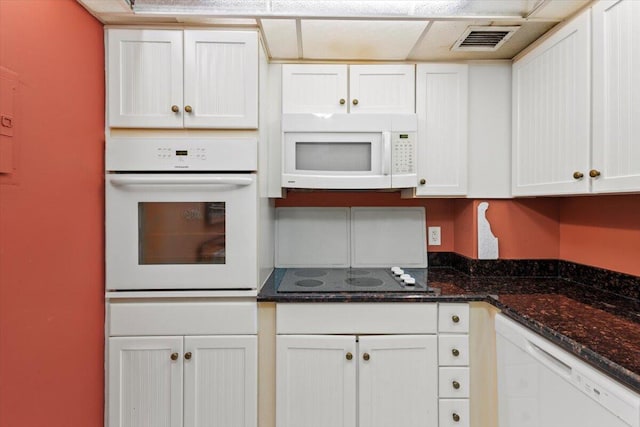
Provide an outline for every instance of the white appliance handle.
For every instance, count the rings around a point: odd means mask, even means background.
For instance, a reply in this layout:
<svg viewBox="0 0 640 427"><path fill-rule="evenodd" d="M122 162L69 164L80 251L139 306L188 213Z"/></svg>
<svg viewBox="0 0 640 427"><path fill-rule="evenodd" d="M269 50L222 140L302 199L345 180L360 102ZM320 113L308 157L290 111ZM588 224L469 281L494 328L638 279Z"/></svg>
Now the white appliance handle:
<svg viewBox="0 0 640 427"><path fill-rule="evenodd" d="M146 185L226 185L247 186L252 184L253 179L249 177L223 177L225 176L215 177L185 176L168 176L164 177L154 176L137 176L133 177L129 176L117 176L109 179L112 185L117 186Z"/></svg>
<svg viewBox="0 0 640 427"><path fill-rule="evenodd" d="M527 341L527 350L534 358L544 365L548 367L553 371L566 378L571 378L572 371L572 367L568 365L549 352L528 340Z"/></svg>
<svg viewBox="0 0 640 427"><path fill-rule="evenodd" d="M382 168L382 174L386 176L389 175L389 172L391 164L391 136L390 132L382 132L383 140L383 145Z"/></svg>

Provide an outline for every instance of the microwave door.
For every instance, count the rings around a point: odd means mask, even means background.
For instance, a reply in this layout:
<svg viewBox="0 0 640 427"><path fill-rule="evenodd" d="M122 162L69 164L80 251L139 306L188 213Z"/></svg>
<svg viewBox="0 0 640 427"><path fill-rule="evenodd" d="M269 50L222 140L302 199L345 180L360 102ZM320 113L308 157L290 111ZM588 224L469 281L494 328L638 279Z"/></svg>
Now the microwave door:
<svg viewBox="0 0 640 427"><path fill-rule="evenodd" d="M208 174L109 174L107 178L106 195L107 199L106 220L107 288L124 290L143 289L253 289L257 286L256 238L257 232L257 192L255 174L218 175Z"/></svg>
<svg viewBox="0 0 640 427"><path fill-rule="evenodd" d="M362 133L364 132L340 133L321 132L323 133L285 133L283 175L282 185L286 188L361 189L389 188L391 184L390 167L390 141L384 132Z"/></svg>

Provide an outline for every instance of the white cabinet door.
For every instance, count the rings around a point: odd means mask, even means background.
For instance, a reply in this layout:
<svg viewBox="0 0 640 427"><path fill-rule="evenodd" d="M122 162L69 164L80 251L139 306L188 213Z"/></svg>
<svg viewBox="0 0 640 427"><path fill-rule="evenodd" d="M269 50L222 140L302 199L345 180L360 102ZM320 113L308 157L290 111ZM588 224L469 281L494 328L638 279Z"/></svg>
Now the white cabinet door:
<svg viewBox="0 0 640 427"><path fill-rule="evenodd" d="M468 89L468 66L463 64L418 64L417 69L416 92L416 110L418 121L418 184L416 190L416 196L442 195L446 196L465 195L467 191L467 111Z"/></svg>
<svg viewBox="0 0 640 427"><path fill-rule="evenodd" d="M589 191L590 105L590 11L586 10L564 27L524 57L513 65L513 155L512 195L544 195L585 193Z"/></svg>
<svg viewBox="0 0 640 427"><path fill-rule="evenodd" d="M347 72L347 65L326 65L305 64L301 65L282 65L282 103L283 113L347 113L348 109Z"/></svg>
<svg viewBox="0 0 640 427"><path fill-rule="evenodd" d="M111 29L107 31L108 47L108 122L110 127L146 127L167 128L182 127L183 71L182 30L139 30Z"/></svg>
<svg viewBox="0 0 640 427"><path fill-rule="evenodd" d="M256 32L239 31L184 30L184 41L185 76L184 85L184 126L188 128L257 128L258 106L258 44Z"/></svg>
<svg viewBox="0 0 640 427"><path fill-rule="evenodd" d="M183 337L127 337L109 338L108 415L108 427L135 427L142 426L165 427L182 427L182 401L183 361L182 352Z"/></svg>
<svg viewBox="0 0 640 427"><path fill-rule="evenodd" d="M184 337L184 427L256 427L257 423L257 338L253 336L201 336L201 337Z"/></svg>
<svg viewBox="0 0 640 427"><path fill-rule="evenodd" d="M291 336L277 336L277 381L276 401L277 427L356 427L356 368L357 364L356 341L354 336Z"/></svg>
<svg viewBox="0 0 640 427"><path fill-rule="evenodd" d="M415 113L415 65L402 65L351 65L349 69L350 95L350 113Z"/></svg>
<svg viewBox="0 0 640 427"><path fill-rule="evenodd" d="M631 0L620 0L616 1L600 1L593 6L593 146L592 169L601 174L592 180L592 192L640 191L640 86L637 81L640 71L640 2Z"/></svg>
<svg viewBox="0 0 640 427"><path fill-rule="evenodd" d="M414 427L425 427L438 426L438 406L437 339L435 335L431 336L360 336L359 353L359 411L360 427L387 427L391 426Z"/></svg>

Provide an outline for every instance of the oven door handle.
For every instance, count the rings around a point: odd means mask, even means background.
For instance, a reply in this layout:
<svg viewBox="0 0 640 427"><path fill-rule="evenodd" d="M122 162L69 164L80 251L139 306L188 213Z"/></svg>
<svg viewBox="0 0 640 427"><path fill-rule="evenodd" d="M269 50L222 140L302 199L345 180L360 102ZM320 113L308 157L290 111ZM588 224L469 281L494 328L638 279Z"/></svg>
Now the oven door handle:
<svg viewBox="0 0 640 427"><path fill-rule="evenodd" d="M254 180L250 177L208 177L188 176L176 177L138 176L134 177L119 176L108 179L112 185L117 186L150 185L224 185L247 186L251 185Z"/></svg>

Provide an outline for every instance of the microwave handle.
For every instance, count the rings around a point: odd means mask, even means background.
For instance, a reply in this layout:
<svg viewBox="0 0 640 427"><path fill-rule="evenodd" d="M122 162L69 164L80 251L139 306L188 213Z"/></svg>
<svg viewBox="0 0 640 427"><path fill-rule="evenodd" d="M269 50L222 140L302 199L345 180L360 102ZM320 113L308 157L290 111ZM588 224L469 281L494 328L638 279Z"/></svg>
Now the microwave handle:
<svg viewBox="0 0 640 427"><path fill-rule="evenodd" d="M382 132L383 140L383 145L382 168L382 174L385 176L389 175L390 171L391 159L391 136L390 132Z"/></svg>
<svg viewBox="0 0 640 427"><path fill-rule="evenodd" d="M247 186L252 184L253 179L249 177L209 177L187 176L170 176L166 177L150 176L138 176L132 177L118 176L116 177L111 177L109 181L115 186L150 185L228 185Z"/></svg>

